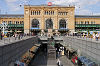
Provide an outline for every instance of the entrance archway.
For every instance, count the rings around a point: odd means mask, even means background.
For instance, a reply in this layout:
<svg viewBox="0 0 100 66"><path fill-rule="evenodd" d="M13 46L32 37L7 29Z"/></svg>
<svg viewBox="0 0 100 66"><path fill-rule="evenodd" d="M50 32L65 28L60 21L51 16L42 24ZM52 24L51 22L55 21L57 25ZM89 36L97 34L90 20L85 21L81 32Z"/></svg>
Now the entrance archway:
<svg viewBox="0 0 100 66"><path fill-rule="evenodd" d="M32 35L36 35L39 34L40 30L39 25L39 20L37 19L33 19L31 23L31 31Z"/></svg>
<svg viewBox="0 0 100 66"><path fill-rule="evenodd" d="M47 19L46 22L46 29L53 29L53 22L51 18L49 19Z"/></svg>
<svg viewBox="0 0 100 66"><path fill-rule="evenodd" d="M61 19L59 22L59 29L66 29L67 27L66 28L67 23L66 25L66 20L65 19Z"/></svg>
<svg viewBox="0 0 100 66"><path fill-rule="evenodd" d="M60 19L59 22L59 33L60 31L61 35L65 36L63 35L66 35L66 32L68 32L67 24L65 19Z"/></svg>
<svg viewBox="0 0 100 66"><path fill-rule="evenodd" d="M33 19L31 25L31 27L35 29L38 28L39 28L39 23L38 19Z"/></svg>

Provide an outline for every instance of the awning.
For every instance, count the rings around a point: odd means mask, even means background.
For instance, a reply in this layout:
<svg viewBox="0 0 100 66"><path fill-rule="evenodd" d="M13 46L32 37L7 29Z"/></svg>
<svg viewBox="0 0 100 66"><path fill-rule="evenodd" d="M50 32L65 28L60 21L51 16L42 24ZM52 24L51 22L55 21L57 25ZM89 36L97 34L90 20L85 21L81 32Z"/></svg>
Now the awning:
<svg viewBox="0 0 100 66"><path fill-rule="evenodd" d="M83 61L87 58L84 56L80 56L78 59L82 62L85 62Z"/></svg>
<svg viewBox="0 0 100 66"><path fill-rule="evenodd" d="M68 47L64 47L71 52L72 52L76 51L72 48L67 46Z"/></svg>
<svg viewBox="0 0 100 66"><path fill-rule="evenodd" d="M75 32L73 33L77 33L79 32Z"/></svg>
<svg viewBox="0 0 100 66"><path fill-rule="evenodd" d="M57 31L68 31L68 29L60 29Z"/></svg>
<svg viewBox="0 0 100 66"><path fill-rule="evenodd" d="M18 32L23 32L21 31L15 31Z"/></svg>
<svg viewBox="0 0 100 66"><path fill-rule="evenodd" d="M7 32L13 32L11 31L4 31Z"/></svg>
<svg viewBox="0 0 100 66"><path fill-rule="evenodd" d="M95 66L95 62L92 61L84 56L80 56L78 59L87 66L90 66L94 65Z"/></svg>
<svg viewBox="0 0 100 66"><path fill-rule="evenodd" d="M31 29L31 31L40 31L40 29Z"/></svg>
<svg viewBox="0 0 100 66"><path fill-rule="evenodd" d="M33 29L41 29L39 28L30 28Z"/></svg>

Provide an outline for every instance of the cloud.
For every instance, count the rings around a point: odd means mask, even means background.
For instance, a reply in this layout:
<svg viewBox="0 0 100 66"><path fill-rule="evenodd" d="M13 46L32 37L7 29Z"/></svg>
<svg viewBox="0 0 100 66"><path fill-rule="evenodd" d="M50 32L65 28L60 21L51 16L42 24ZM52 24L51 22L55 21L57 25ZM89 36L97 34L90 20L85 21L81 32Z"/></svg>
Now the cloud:
<svg viewBox="0 0 100 66"><path fill-rule="evenodd" d="M5 1L7 4L10 11L19 11L24 7L20 7L20 5L23 5L28 3L28 0L5 0Z"/></svg>
<svg viewBox="0 0 100 66"><path fill-rule="evenodd" d="M93 15L100 15L100 13L93 13Z"/></svg>
<svg viewBox="0 0 100 66"><path fill-rule="evenodd" d="M77 10L76 14L81 15L92 15L92 11L90 10L84 9L82 9L78 11Z"/></svg>
<svg viewBox="0 0 100 66"><path fill-rule="evenodd" d="M11 3L18 1L19 0L6 0L6 2Z"/></svg>
<svg viewBox="0 0 100 66"><path fill-rule="evenodd" d="M68 4L75 5L82 5L83 6L88 5L92 5L97 3L100 2L100 0L90 0L92 1L88 0L47 0L47 2L52 2L53 4L60 5L70 5Z"/></svg>
<svg viewBox="0 0 100 66"><path fill-rule="evenodd" d="M53 4L55 4L55 5L65 5L68 6L68 5L75 5L75 9L76 9L76 11L79 11L80 10L82 15L82 11L84 14L90 14L91 10L89 10L87 6L96 6L97 5L97 3L100 3L100 0L47 0L47 2L52 2ZM81 9L81 10L80 9Z"/></svg>

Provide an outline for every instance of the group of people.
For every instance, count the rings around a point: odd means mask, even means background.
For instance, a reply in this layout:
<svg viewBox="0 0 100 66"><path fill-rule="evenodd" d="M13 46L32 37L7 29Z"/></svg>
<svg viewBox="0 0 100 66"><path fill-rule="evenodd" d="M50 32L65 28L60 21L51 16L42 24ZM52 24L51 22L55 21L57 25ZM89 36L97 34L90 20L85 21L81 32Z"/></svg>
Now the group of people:
<svg viewBox="0 0 100 66"><path fill-rule="evenodd" d="M14 33L13 35L9 33L5 34L4 35L1 31L0 34L0 40L4 39L2 38L6 36L7 37L14 37L16 39L14 40L19 39L19 40L26 36L30 36L30 34L18 33Z"/></svg>
<svg viewBox="0 0 100 66"><path fill-rule="evenodd" d="M0 40L4 39L3 38L3 35L0 31Z"/></svg>
<svg viewBox="0 0 100 66"><path fill-rule="evenodd" d="M15 37L15 41L18 37L19 41L21 38L22 40L23 34L16 34L16 33L12 36Z"/></svg>
<svg viewBox="0 0 100 66"><path fill-rule="evenodd" d="M19 40L26 36L30 36L30 34L18 33L16 33L12 36L15 37L15 41L17 39L19 39Z"/></svg>
<svg viewBox="0 0 100 66"><path fill-rule="evenodd" d="M100 37L100 36L97 32L97 34L93 34L93 38L97 40L95 41L98 41Z"/></svg>

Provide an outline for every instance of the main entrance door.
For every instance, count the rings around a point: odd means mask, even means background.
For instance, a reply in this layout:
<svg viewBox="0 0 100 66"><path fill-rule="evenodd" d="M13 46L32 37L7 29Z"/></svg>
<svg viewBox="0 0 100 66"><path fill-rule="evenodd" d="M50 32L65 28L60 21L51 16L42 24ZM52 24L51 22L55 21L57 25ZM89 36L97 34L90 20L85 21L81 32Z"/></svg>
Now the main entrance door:
<svg viewBox="0 0 100 66"><path fill-rule="evenodd" d="M46 29L53 29L53 22L51 18L49 19L47 19L46 22Z"/></svg>

